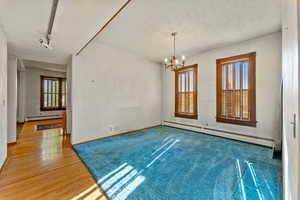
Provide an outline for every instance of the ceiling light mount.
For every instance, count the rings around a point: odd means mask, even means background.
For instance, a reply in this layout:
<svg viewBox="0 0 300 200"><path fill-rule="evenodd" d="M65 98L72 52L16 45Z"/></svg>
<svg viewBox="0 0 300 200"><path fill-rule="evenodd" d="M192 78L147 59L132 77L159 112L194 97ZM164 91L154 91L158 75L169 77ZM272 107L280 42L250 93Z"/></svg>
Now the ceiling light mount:
<svg viewBox="0 0 300 200"><path fill-rule="evenodd" d="M46 38L41 38L39 41L42 47L47 48L45 49L50 49L51 51L52 47L50 45L50 39Z"/></svg>

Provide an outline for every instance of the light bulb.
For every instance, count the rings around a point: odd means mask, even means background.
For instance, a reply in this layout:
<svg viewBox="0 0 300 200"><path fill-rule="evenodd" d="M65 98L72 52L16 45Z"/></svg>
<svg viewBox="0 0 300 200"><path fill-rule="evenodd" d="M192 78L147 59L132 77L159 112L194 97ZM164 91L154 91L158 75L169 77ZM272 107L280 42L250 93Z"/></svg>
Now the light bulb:
<svg viewBox="0 0 300 200"><path fill-rule="evenodd" d="M180 62L176 59L175 62L177 64Z"/></svg>
<svg viewBox="0 0 300 200"><path fill-rule="evenodd" d="M168 63L168 59L166 57L164 60L165 63Z"/></svg>
<svg viewBox="0 0 300 200"><path fill-rule="evenodd" d="M186 58L183 54L182 57L183 62Z"/></svg>

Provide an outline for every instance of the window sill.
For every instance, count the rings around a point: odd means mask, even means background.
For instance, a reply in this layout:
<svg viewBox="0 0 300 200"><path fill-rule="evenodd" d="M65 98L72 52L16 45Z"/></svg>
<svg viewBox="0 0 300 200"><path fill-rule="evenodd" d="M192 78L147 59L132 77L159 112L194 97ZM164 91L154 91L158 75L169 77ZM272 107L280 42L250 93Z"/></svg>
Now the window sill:
<svg viewBox="0 0 300 200"><path fill-rule="evenodd" d="M256 127L257 121L248 121L238 120L230 119L218 118L218 116L216 120L217 122L228 123L238 125L246 126L255 127Z"/></svg>
<svg viewBox="0 0 300 200"><path fill-rule="evenodd" d="M67 109L65 108L42 108L39 110L43 112L44 111L64 111Z"/></svg>
<svg viewBox="0 0 300 200"><path fill-rule="evenodd" d="M187 114L179 113L175 113L175 117L183 118L192 119L198 119L198 115Z"/></svg>

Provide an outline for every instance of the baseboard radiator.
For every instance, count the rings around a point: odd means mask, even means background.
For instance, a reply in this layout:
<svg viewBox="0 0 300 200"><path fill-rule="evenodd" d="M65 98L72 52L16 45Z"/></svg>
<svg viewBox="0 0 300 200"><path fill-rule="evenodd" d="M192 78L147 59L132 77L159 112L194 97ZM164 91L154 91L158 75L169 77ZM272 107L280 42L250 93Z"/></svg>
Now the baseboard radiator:
<svg viewBox="0 0 300 200"><path fill-rule="evenodd" d="M32 121L44 120L51 119L56 119L64 117L60 114L56 114L54 115L49 115L33 116L29 116L25 118L26 123L27 122Z"/></svg>
<svg viewBox="0 0 300 200"><path fill-rule="evenodd" d="M273 148L275 143L273 139L266 138L254 136L245 135L240 133L210 127L190 124L178 122L170 121L163 121L163 125L184 129L207 134L222 137L240 141L256 144Z"/></svg>

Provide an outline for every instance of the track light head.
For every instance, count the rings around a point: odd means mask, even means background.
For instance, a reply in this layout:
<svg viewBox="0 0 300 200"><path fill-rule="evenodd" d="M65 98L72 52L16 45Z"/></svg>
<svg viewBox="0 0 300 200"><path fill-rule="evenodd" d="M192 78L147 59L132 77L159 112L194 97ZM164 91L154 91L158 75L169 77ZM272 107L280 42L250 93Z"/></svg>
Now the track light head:
<svg viewBox="0 0 300 200"><path fill-rule="evenodd" d="M48 39L42 39L42 37L39 41L42 47L47 48L45 49L50 49L51 51L52 47L50 45L50 41L46 40Z"/></svg>

